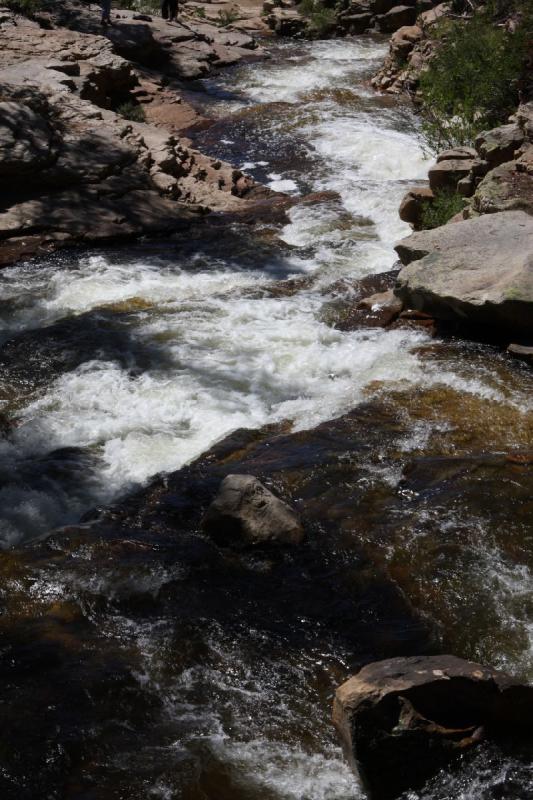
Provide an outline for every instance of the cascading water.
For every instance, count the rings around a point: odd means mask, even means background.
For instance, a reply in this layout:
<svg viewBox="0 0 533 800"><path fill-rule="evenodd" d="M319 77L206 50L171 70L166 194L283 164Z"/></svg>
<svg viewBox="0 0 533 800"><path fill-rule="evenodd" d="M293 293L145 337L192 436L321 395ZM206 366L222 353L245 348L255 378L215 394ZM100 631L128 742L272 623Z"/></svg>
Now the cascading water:
<svg viewBox="0 0 533 800"><path fill-rule="evenodd" d="M531 394L528 376L510 374L495 354L492 367L484 366L474 347L468 354L450 346L432 359L421 352L432 346L425 334L406 329L342 331L325 323L323 312L338 282L392 269L394 241L409 232L396 213L406 184L424 177L427 169L411 112L394 99L376 97L365 83L385 54L384 42L362 39L273 46L270 62L242 67L206 84L206 101L220 121L198 137L205 150L241 166L274 189L295 194L328 191L338 195L317 205L296 205L281 232L265 224L200 229L174 241L88 255L64 255L45 263L20 265L0 272L4 414L17 425L0 444L3 542L11 546L74 522L97 503L108 503L157 473L179 469L234 429L292 420L294 430L303 430L340 415L372 396L395 395L399 416L411 414L409 432L394 445L398 453L414 452L453 428L449 418L416 417L416 391L432 393L436 409L444 394L459 398L470 418L479 420L480 410L502 416L509 445L522 444ZM108 762L99 750L94 769L104 797L260 800L342 800L361 796L325 722L332 688L360 658L326 636L319 640L312 624L302 616L288 633L277 620L267 632L236 607L230 633L207 604L176 618L176 606L138 618L125 600L133 590L160 599L168 586L187 586L195 554L169 566L149 559L140 571L118 578L112 567L79 573L80 564L91 555L80 547L69 568L33 575L30 595L36 609L59 601L82 605L86 621L129 662L143 704L157 706L158 716L146 739L127 739L129 721L117 722L119 746ZM513 619L517 635L499 662L526 673L530 642L527 608L533 599L533 588L527 558L517 571L496 534L478 559L471 586L482 594L490 576L495 613ZM402 557L419 559L434 546L429 531L430 510L419 507L394 542L383 548L385 561L400 574ZM400 477L380 451L359 480L396 488ZM500 763L477 772L478 795L520 766ZM430 797L462 798L465 775L431 789ZM481 639L481 651L493 659L499 643ZM259 586L268 564L252 563ZM198 587L193 583L178 600L185 605ZM296 289L284 292L279 281L294 277ZM451 447L458 452L470 445L457 437ZM454 526L443 514L442 537ZM451 582L464 579L449 566Z"/></svg>

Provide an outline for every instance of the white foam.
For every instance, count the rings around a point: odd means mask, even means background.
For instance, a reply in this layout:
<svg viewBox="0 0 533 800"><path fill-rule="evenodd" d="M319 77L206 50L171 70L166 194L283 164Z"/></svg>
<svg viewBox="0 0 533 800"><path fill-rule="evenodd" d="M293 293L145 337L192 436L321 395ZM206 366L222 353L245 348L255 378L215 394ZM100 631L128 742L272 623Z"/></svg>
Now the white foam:
<svg viewBox="0 0 533 800"><path fill-rule="evenodd" d="M267 184L268 187L275 191L287 193L294 193L298 192L298 187L295 181L291 179L283 178L279 176L275 178L272 178Z"/></svg>
<svg viewBox="0 0 533 800"><path fill-rule="evenodd" d="M56 380L44 395L28 405L14 439L21 452L40 452L67 446L87 447L98 443L103 458L106 485L118 490L132 481L142 481L156 472L175 469L194 458L225 434L241 426L256 427L270 421L295 418L299 427L307 427L344 411L358 401L366 385L375 380L409 380L419 373L418 359L408 349L421 339L417 334L397 331L388 335L382 331L343 333L317 321L320 298L300 295L288 299L228 297L155 318L137 332L149 341L165 333L164 349L169 368L133 376L115 362L90 362Z"/></svg>
<svg viewBox="0 0 533 800"><path fill-rule="evenodd" d="M360 76L366 72L372 64L384 56L387 48L381 43L377 43L371 40L356 40L346 39L317 42L307 49L308 54L293 60L293 65L289 69L286 63L278 67L271 63L257 65L251 70L246 70L241 77L240 90L250 99L258 103L279 102L295 103L302 96L314 90L336 88L353 88Z"/></svg>
<svg viewBox="0 0 533 800"><path fill-rule="evenodd" d="M297 746L265 739L257 739L244 742L235 742L226 737L211 740L213 748L223 761L239 771L249 786L255 786L258 792L268 790L281 800L362 800L364 795L355 782L354 776L344 761L338 756L310 753Z"/></svg>

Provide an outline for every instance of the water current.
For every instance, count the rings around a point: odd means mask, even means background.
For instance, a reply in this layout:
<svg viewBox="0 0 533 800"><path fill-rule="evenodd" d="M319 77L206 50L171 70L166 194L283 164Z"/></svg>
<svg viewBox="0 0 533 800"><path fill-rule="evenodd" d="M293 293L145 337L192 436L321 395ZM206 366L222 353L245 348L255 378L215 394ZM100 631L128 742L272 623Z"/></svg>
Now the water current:
<svg viewBox="0 0 533 800"><path fill-rule="evenodd" d="M287 224L204 226L170 240L90 253L72 253L12 267L0 272L1 396L8 435L0 439L1 535L4 547L14 547L78 520L90 508L117 500L158 474L183 467L233 430L291 420L293 431L305 431L378 396L410 420L394 452L469 455L485 447L490 418L491 449L503 452L524 446L530 433L531 378L486 345L433 344L424 332L405 329L344 331L329 323L325 310L350 281L394 267L394 243L409 232L396 213L406 186L426 176L428 161L421 150L414 113L399 100L375 96L367 82L385 55L386 43L378 38L274 45L270 61L239 67L204 82L203 100L218 123L197 136L197 144L214 156L231 161L274 189L296 195L327 191L337 194L317 205L294 205ZM114 575L111 568L79 572L78 563L91 555L81 546L72 564L33 574L24 607L38 616L46 605L62 602L82 607L84 620L121 660L129 657L138 718L114 708L114 731L87 721L87 730L105 742L91 762L93 788L53 789L53 768L45 797L212 800L351 800L362 796L344 762L327 720L332 690L358 660L347 645L309 635L302 617L292 638L278 630L268 631L237 612L232 630L203 608L176 622L176 606L142 615L121 603L131 588L127 577ZM476 520L461 518L460 502L437 512L438 489L415 510L393 544L379 545L382 562L426 612L437 612L463 651L531 677L533 578L524 533L527 519L488 523L481 503ZM524 765L485 751L453 777L441 776L423 798L532 797L533 779ZM149 597L188 579L188 561L159 564L149 558L134 582ZM381 453L360 480L395 488L402 477L398 462ZM488 618L463 625L464 607L486 604ZM7 780L5 797L29 797L15 771ZM64 753L50 745L46 764L61 763ZM402 584L407 563L420 573ZM469 541L468 562L457 548ZM432 574L419 565L434 558ZM142 740L131 731L146 726Z"/></svg>

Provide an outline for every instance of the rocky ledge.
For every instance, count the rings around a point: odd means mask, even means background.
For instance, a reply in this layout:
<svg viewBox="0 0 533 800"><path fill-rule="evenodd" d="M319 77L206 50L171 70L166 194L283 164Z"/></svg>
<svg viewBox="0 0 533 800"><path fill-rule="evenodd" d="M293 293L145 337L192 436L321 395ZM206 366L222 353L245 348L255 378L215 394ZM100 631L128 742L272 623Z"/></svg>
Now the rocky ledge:
<svg viewBox="0 0 533 800"><path fill-rule="evenodd" d="M327 16L315 21L313 13L307 13L303 6L295 0L264 0L263 8L266 21L270 28L279 35L297 37L315 37L356 35L368 32L391 33L405 26L414 26L421 15L423 25L425 19L431 21L434 7L439 5L439 0L342 0L334 5L327 2L323 4Z"/></svg>
<svg viewBox="0 0 533 800"><path fill-rule="evenodd" d="M400 207L400 217L418 231L398 244L396 249L404 266L399 275L395 292L407 308L413 308L437 318L450 320L496 333L499 338L518 336L521 340L520 347L529 345L533 339L533 103L522 104L506 125L481 133L476 139L474 148L462 147L440 153L429 171L429 185L420 184L408 190ZM443 226L430 230L422 230L424 208L432 204L442 193L464 197L464 209Z"/></svg>
<svg viewBox="0 0 533 800"><path fill-rule="evenodd" d="M429 313L438 318L457 320L478 326L497 326L499 330L518 335L533 336L533 217L522 211L512 211L491 215L487 215L434 229L416 233L399 243L396 249L405 267L400 272L395 292L406 305Z"/></svg>
<svg viewBox="0 0 533 800"><path fill-rule="evenodd" d="M201 119L184 97L183 80L207 74L212 69L261 54L253 37L241 31L221 28L203 21L171 24L127 11L117 11L117 24L101 33L97 16L86 7L66 4L32 21L4 10L0 15L0 34L3 46L0 55L0 177L4 186L0 216L0 264L66 244L92 242L144 234L170 233L206 210L242 210L249 199L274 195L230 165L208 157L195 150L184 134L187 127Z"/></svg>
<svg viewBox="0 0 533 800"><path fill-rule="evenodd" d="M392 800L408 790L420 789L434 775L452 761L487 738L508 739L520 735L532 739L533 687L521 684L501 672L448 655L427 657L396 658L370 664L338 688L334 703L333 720L339 732L348 759L361 778L371 800Z"/></svg>
<svg viewBox="0 0 533 800"><path fill-rule="evenodd" d="M432 7L427 7L419 14L412 15L410 20L405 20L395 28L390 40L389 51L384 63L376 75L372 80L372 84L376 90L392 94L407 93L412 96L416 96L420 74L425 65L434 52L434 42L431 35L431 28L451 11L450 3L441 3L435 2Z"/></svg>

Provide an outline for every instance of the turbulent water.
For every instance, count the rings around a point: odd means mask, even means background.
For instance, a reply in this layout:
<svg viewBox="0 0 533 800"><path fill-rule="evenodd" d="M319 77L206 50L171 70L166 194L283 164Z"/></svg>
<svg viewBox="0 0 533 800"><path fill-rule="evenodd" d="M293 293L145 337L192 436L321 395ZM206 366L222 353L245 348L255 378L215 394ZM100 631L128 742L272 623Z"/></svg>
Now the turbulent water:
<svg viewBox="0 0 533 800"><path fill-rule="evenodd" d="M298 431L339 415L371 397L397 392L397 407L413 413L413 425L399 447L406 453L423 448L432 437L443 437L457 419L436 418L444 394L460 405L453 413L470 415L480 428L469 434L474 445L484 437L479 418L489 412L502 430L497 446L524 444L523 417L531 405L529 378L513 375L496 353L489 367L475 347L466 354L456 346L425 359L426 334L407 329L342 331L328 323L324 313L342 281L393 268L393 243L409 232L396 213L407 184L425 176L427 169L411 111L395 100L376 97L365 83L385 55L384 41L363 39L273 46L270 61L239 68L205 84L205 101L220 121L198 138L205 150L236 164L276 190L298 195L329 190L339 197L316 205L296 205L282 231L269 224L204 227L172 241L19 265L0 272L1 392L6 420L16 422L8 437L0 439L2 542L12 546L73 522L98 503L108 503L156 474L181 468L234 429L290 420ZM162 706L164 737L119 757L115 797L260 800L342 800L361 796L324 721L332 686L345 672L350 653L320 651L314 645L287 653L285 639L270 638L246 624L231 637L216 624L205 621L197 663L176 671L168 666L169 649L189 636L166 617L139 620L115 611L99 617L100 634L135 652L135 678ZM498 662L527 674L533 636L528 613L533 601L533 580L527 558L516 567L496 533L482 547L472 528L468 533L480 554L470 565L473 584L489 594L496 611L516 634ZM95 622L94 596L100 591L115 600L122 590L99 573L81 585L68 573L34 581L34 603L88 595L88 618ZM495 759L493 768L465 765L466 773L436 784L425 797L475 798L522 767ZM419 508L413 533L405 534L399 552L384 552L389 563L425 557L431 509ZM187 775L203 757L212 767L196 795L168 773L177 767ZM147 565L145 592L156 594L167 582L180 581L180 566L153 573ZM436 417L416 413L413 391L432 393ZM453 595L463 577L451 564L441 596ZM380 479L394 487L400 477L384 459ZM442 540L455 534L452 514L441 524ZM497 649L480 636L480 652L494 659ZM466 453L470 441L454 438L452 450ZM136 789L124 789L124 774L136 773ZM280 280L295 278L291 291L280 290Z"/></svg>
<svg viewBox="0 0 533 800"><path fill-rule="evenodd" d="M396 213L406 180L424 177L426 165L417 140L412 115L393 104L379 103L362 83L383 56L383 43L345 41L304 46L296 55L290 46L276 50L270 63L242 69L211 89L215 114L237 113L234 124L226 126L226 136L216 153L240 164L276 189L295 193L334 189L342 198L325 206L294 208L290 224L280 233L286 248L273 245L259 249L249 241L249 232L236 228L209 242L186 248L84 256L3 270L0 280L2 302L1 319L4 340L21 330L37 330L76 316L78 323L71 335L87 330L88 341L75 369L61 369L57 377L40 363L41 379L34 391L28 374L6 389L8 407L17 415L18 431L2 456L8 474L24 472L24 462L64 447L90 448L99 463L90 486L71 488L52 483L29 490L9 482L2 496L2 507L7 510L2 539L12 543L56 525L161 470L173 470L190 460L232 429L288 418L305 427L333 416L357 403L362 389L373 380L421 380L420 364L409 350L418 337L404 333L340 333L320 321L320 310L325 301L321 288L344 276L354 277L391 268L394 258L392 245L407 229ZM250 296L250 290L279 279L312 274L320 280L309 290L284 298ZM122 337L117 350L105 328L117 329ZM238 88L238 99L217 100L217 96L233 95L230 85ZM26 391L21 405L20 383Z"/></svg>

